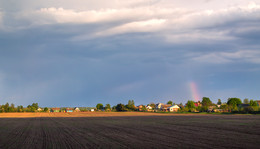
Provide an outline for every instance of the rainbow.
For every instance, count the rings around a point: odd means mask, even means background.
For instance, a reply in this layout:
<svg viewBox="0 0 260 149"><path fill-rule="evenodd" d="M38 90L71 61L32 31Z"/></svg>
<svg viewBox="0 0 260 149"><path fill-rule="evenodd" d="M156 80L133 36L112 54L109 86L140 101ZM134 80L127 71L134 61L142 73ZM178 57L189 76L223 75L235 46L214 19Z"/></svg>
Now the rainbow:
<svg viewBox="0 0 260 149"><path fill-rule="evenodd" d="M195 82L191 82L190 84L190 88L191 90L192 96L195 102L198 102L200 98L200 95L199 95L197 86Z"/></svg>

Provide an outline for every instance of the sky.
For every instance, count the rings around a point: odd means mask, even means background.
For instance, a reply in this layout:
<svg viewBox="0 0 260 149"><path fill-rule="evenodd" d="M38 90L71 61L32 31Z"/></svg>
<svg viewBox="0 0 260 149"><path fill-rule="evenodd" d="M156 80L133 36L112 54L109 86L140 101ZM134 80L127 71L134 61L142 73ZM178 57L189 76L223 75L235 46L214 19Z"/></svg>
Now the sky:
<svg viewBox="0 0 260 149"><path fill-rule="evenodd" d="M225 103L229 97L247 98L259 101L260 78L260 0L185 0L112 0L108 1L102 0L18 0L0 0L0 105L7 102L26 106L34 102L38 102L40 106L94 106L99 103L115 105L119 103L127 104L128 100L134 100L136 105L161 102L165 103L170 100L176 103L185 103L189 100L199 101L203 97L208 97L215 103L219 98Z"/></svg>

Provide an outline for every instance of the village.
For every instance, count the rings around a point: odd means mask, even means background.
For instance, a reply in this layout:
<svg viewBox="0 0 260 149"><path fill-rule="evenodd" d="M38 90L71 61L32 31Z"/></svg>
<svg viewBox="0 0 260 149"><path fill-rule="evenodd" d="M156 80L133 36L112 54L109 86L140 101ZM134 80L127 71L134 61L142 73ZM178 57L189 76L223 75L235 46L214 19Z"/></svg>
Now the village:
<svg viewBox="0 0 260 149"><path fill-rule="evenodd" d="M42 108L38 107L36 111L39 112L98 112L96 111L104 112L115 111L113 112L126 111L130 111L151 112L194 112L192 113L205 112L211 113L213 112L217 113L230 112L236 112L234 111L241 112L253 112L259 111L260 100L253 101L253 100L248 101L250 100L245 99L243 103L238 101L238 103L234 105L229 101L228 103L223 103L219 100L217 104L212 103L209 99L210 98L204 97L206 98L203 98L202 102L198 101L199 102L189 101L184 105L182 103L178 104L173 103L172 101L168 101L166 104L162 103L158 103L156 104L152 103L145 105L142 104L140 105L135 106L133 100L129 100L127 105L121 104L121 103L116 105L111 108L109 103L104 106L102 105L104 104L98 103L96 107L60 107L46 108ZM236 100L238 99L236 98L230 98L230 100Z"/></svg>

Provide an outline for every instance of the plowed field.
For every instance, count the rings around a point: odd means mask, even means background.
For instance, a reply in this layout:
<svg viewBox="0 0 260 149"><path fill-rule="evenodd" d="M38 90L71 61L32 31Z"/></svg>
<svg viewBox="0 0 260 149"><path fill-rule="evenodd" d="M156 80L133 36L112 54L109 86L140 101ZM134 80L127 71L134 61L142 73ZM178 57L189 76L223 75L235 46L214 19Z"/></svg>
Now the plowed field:
<svg viewBox="0 0 260 149"><path fill-rule="evenodd" d="M251 148L260 148L260 115L192 115L144 116L146 114L137 116L114 116L112 115L104 117L56 117L50 116L48 117L38 116L26 118L4 118L0 118L0 148L24 148L28 149L39 148L119 148Z"/></svg>

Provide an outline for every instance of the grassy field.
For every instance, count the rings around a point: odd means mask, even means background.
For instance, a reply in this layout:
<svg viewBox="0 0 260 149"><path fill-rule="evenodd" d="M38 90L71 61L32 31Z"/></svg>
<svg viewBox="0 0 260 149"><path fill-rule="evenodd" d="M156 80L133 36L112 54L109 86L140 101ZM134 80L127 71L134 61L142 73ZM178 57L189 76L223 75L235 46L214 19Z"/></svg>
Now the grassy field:
<svg viewBox="0 0 260 149"><path fill-rule="evenodd" d="M15 113L8 113L0 114L0 148L259 148L260 144L260 115L206 115L180 114L176 115L172 114L145 113L139 112L140 113L131 112L121 113L103 112L87 113L22 113L22 115Z"/></svg>

